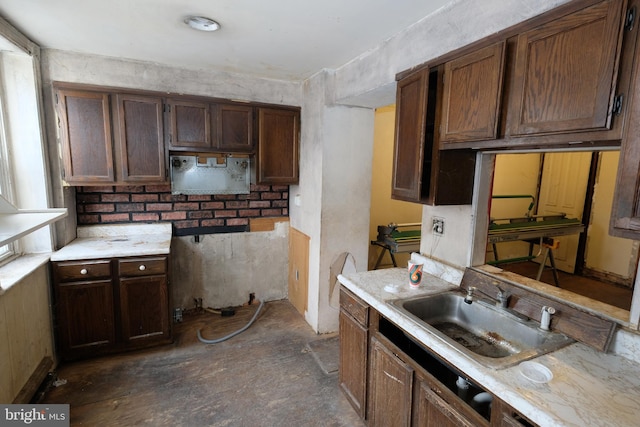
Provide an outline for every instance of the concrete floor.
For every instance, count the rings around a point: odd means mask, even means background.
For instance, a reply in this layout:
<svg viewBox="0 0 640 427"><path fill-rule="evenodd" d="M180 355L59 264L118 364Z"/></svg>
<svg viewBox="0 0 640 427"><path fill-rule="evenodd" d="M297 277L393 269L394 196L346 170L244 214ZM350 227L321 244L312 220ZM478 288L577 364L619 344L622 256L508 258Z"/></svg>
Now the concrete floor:
<svg viewBox="0 0 640 427"><path fill-rule="evenodd" d="M146 350L65 364L57 370L58 378L67 382L48 391L42 403L69 403L71 408L71 425L102 426L130 426L135 425L170 426L364 426L339 389L337 372L326 374L310 350L307 343L320 339L288 301L274 301L266 304L256 321L248 330L222 343L206 345L197 340L196 331L200 328L203 336L212 340L244 326L257 309L257 305L242 307L233 317L222 317L212 313L185 314L184 322L174 325L174 344Z"/></svg>

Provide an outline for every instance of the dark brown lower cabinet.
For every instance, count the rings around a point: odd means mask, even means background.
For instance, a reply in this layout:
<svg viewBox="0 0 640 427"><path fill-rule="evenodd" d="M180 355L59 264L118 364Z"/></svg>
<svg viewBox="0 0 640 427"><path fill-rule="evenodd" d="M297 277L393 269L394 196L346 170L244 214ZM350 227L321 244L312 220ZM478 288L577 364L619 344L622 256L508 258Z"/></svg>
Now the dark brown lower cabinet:
<svg viewBox="0 0 640 427"><path fill-rule="evenodd" d="M418 380L417 400L416 425L421 426L429 426L452 427L460 426L467 427L474 427L475 425L462 414L453 409L438 393L438 390L433 390L428 381Z"/></svg>
<svg viewBox="0 0 640 427"><path fill-rule="evenodd" d="M347 314L341 310L339 317L340 341L340 356L339 383L341 388L346 395L349 401L361 418L366 418L366 385L368 342L368 333L367 329L356 322Z"/></svg>
<svg viewBox="0 0 640 427"><path fill-rule="evenodd" d="M377 339L372 336L371 343L371 379L369 425L373 427L378 426L382 427L411 426L411 413L414 370Z"/></svg>
<svg viewBox="0 0 640 427"><path fill-rule="evenodd" d="M367 418L369 426L467 427L535 427L536 425L521 415L507 404L484 390L457 368L443 360L412 338L401 329L342 287L341 292L340 333L340 384L348 399L363 419ZM455 384L461 376L469 382L468 390L459 390ZM491 397L491 402L487 403L486 394Z"/></svg>
<svg viewBox="0 0 640 427"><path fill-rule="evenodd" d="M496 422L492 424L492 426L499 427L537 427L537 424L532 422L515 410L509 405L499 400L493 403L492 411L495 416Z"/></svg>
<svg viewBox="0 0 640 427"><path fill-rule="evenodd" d="M99 351L104 348L109 348L115 344L115 318L113 302L113 288L111 280L95 280L67 283L58 283L57 288L59 337L60 350L65 354Z"/></svg>
<svg viewBox="0 0 640 427"><path fill-rule="evenodd" d="M339 329L340 343L339 366L339 383L348 400L362 419L366 419L367 397L367 383L369 340L368 324L369 320L369 307L361 300L346 289L341 288L340 295Z"/></svg>
<svg viewBox="0 0 640 427"><path fill-rule="evenodd" d="M125 278L120 280L120 299L123 340L130 342L138 340L147 340L168 335L168 308L165 302L167 298L166 291L166 277L147 277Z"/></svg>
<svg viewBox="0 0 640 427"><path fill-rule="evenodd" d="M150 256L142 257L52 262L53 280L56 310L55 328L60 358L68 360L90 357L171 342L171 330L168 287L168 256Z"/></svg>

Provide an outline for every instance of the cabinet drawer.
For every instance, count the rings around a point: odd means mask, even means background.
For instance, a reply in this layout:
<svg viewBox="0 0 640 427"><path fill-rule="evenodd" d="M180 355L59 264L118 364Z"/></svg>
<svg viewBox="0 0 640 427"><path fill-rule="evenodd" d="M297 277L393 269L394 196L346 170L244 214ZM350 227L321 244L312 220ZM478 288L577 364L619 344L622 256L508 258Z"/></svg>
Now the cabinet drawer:
<svg viewBox="0 0 640 427"><path fill-rule="evenodd" d="M54 270L59 282L96 279L107 278L111 278L111 264L110 260L98 260L94 261L54 262Z"/></svg>
<svg viewBox="0 0 640 427"><path fill-rule="evenodd" d="M368 327L369 314L368 305L361 300L346 289L342 288L340 290L340 307L349 314L364 327Z"/></svg>
<svg viewBox="0 0 640 427"><path fill-rule="evenodd" d="M118 260L119 270L119 274L121 277L128 276L143 276L165 274L167 270L167 257L151 257L149 258L140 258L122 259Z"/></svg>

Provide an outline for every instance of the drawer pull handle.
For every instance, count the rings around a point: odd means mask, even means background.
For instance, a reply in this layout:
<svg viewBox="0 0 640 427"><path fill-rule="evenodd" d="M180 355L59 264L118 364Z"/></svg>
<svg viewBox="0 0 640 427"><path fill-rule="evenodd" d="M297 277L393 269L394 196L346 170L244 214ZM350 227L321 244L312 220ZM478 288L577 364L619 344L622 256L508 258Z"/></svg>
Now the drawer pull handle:
<svg viewBox="0 0 640 427"><path fill-rule="evenodd" d="M84 268L80 270L80 274L82 275L86 275L88 272L88 270Z"/></svg>
<svg viewBox="0 0 640 427"><path fill-rule="evenodd" d="M146 270L146 266L144 265L140 265L139 268L140 271L142 271Z"/></svg>

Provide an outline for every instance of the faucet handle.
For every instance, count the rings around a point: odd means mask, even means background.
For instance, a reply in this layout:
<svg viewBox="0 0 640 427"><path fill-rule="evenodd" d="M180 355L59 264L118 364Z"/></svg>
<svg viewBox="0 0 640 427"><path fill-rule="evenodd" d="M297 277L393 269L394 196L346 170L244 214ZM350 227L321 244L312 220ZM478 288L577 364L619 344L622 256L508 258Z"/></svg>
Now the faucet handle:
<svg viewBox="0 0 640 427"><path fill-rule="evenodd" d="M549 306L543 306L541 312L540 329L545 330L543 331L548 331L550 326L551 320L551 315L555 314L557 310L553 307Z"/></svg>

